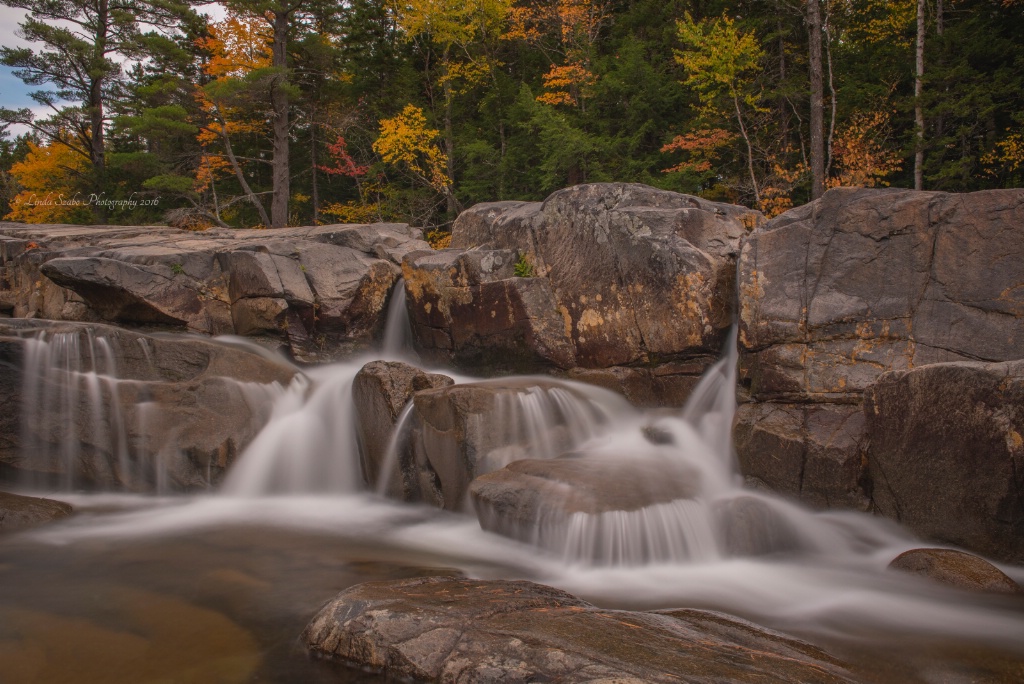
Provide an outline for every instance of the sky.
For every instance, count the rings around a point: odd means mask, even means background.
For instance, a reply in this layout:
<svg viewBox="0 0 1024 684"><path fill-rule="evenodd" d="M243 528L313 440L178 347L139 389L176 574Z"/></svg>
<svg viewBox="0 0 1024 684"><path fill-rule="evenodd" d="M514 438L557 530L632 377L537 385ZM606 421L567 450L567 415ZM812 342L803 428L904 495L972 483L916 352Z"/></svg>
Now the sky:
<svg viewBox="0 0 1024 684"><path fill-rule="evenodd" d="M27 96L29 92L36 89L25 85L12 74L12 69L5 66L0 66L0 106L11 108L31 107L35 108L39 106ZM15 35L18 23L22 20L25 14L24 10L0 6L0 45L11 47L28 45Z"/></svg>
<svg viewBox="0 0 1024 684"><path fill-rule="evenodd" d="M28 107L38 115L47 115L49 108L38 105L29 96L30 92L48 88L35 86L26 86L21 80L14 76L11 68L0 65L0 106L14 109ZM18 25L26 15L24 10L0 5L0 45L11 47L32 45L16 36ZM203 13L217 17L223 14L222 8L216 4L203 9ZM11 135L17 135L27 131L27 127L13 126L8 129Z"/></svg>

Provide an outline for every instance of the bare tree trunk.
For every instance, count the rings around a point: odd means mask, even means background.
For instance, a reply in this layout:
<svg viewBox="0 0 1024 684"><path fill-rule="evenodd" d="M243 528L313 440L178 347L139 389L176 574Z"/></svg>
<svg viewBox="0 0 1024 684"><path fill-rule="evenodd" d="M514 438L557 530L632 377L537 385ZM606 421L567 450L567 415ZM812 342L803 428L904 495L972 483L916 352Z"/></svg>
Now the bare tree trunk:
<svg viewBox="0 0 1024 684"><path fill-rule="evenodd" d="M289 100L287 91L284 86L287 79L285 72L287 65L287 39L290 10L276 10L274 14L273 26L274 32L272 63L279 71L271 91L273 118L272 198L270 227L278 228L287 226L290 192L289 141Z"/></svg>
<svg viewBox="0 0 1024 684"><path fill-rule="evenodd" d="M450 79L446 78L443 85L444 107L444 139L446 159L446 171L449 183L449 190L446 194L446 207L449 215L455 215L459 210L454 195L450 190L454 185L455 180L454 155L454 138L452 116L452 106L453 96ZM447 70L449 62L449 48L446 47L443 61Z"/></svg>
<svg viewBox="0 0 1024 684"><path fill-rule="evenodd" d="M105 184L105 151L103 86L107 74L91 75L89 98L89 144L90 160L93 171L93 180L97 194L102 194ZM110 18L107 0L101 0L96 5L97 15L95 20L97 29L94 45L95 58L99 62L105 58L107 47L107 30ZM106 221L107 213L104 205L94 203L92 207L93 214L98 224Z"/></svg>
<svg viewBox="0 0 1024 684"><path fill-rule="evenodd" d="M744 124L739 103L739 97L737 93L733 91L734 106L738 124L748 152L747 157L749 174L756 202L760 210L761 201L758 183L757 182L753 162L753 151L751 142Z"/></svg>
<svg viewBox="0 0 1024 684"><path fill-rule="evenodd" d="M270 226L270 220L262 203L252 190L247 181L243 171L233 151L229 136L226 131L226 126L221 122L219 133L225 147L225 151L236 177L240 185L248 198L258 211L261 220L264 226Z"/></svg>
<svg viewBox="0 0 1024 684"><path fill-rule="evenodd" d="M823 88L822 50L822 24L820 8L820 0L808 0L806 21L808 29L809 43L810 109L810 149L812 184L812 200L823 196L825 186Z"/></svg>
<svg viewBox="0 0 1024 684"><path fill-rule="evenodd" d="M312 208L312 221L313 225L319 225L319 204L317 156L317 139L316 134L317 126L316 115L317 113L315 108L312 109L312 121L310 129L310 149Z"/></svg>
<svg viewBox="0 0 1024 684"><path fill-rule="evenodd" d="M914 190L923 190L924 138L924 128L925 124L922 101L924 68L925 22L925 0L917 0L917 28L915 82L914 92L915 98L915 119L916 137L914 165Z"/></svg>

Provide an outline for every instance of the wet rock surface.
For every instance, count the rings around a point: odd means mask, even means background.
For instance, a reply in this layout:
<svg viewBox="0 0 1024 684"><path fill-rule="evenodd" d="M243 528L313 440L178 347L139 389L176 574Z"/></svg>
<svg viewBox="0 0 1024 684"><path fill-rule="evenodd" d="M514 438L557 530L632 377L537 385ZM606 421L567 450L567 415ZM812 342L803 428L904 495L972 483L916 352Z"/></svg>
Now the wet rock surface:
<svg viewBox="0 0 1024 684"><path fill-rule="evenodd" d="M522 460L511 463L503 469L479 476L469 485L473 506L483 529L560 552L576 546L567 539L573 516L582 516L598 529L591 537L598 540L589 551L578 549L597 559L626 552L619 548L625 540L602 533L606 527L624 524L621 515L680 500L691 498L699 493L700 475L696 470L669 457L646 456L633 458L569 454L548 460ZM643 545L643 530L638 530L633 541L639 546ZM606 521L602 515L611 513Z"/></svg>
<svg viewBox="0 0 1024 684"><path fill-rule="evenodd" d="M430 389L451 386L454 382L450 377L441 374L427 373L417 368L401 362L374 361L365 365L355 377L353 385L353 400L357 417L358 436L360 443L364 476L371 487L376 487L381 476L382 469L390 465L394 471L397 464L386 464L387 452L399 418L415 392ZM401 473L389 471L385 476L389 478L389 495L401 499L410 499L412 495Z"/></svg>
<svg viewBox="0 0 1024 684"><path fill-rule="evenodd" d="M602 375L581 374L578 379L623 390L637 402L669 401L679 405L691 384L681 376L696 377L717 354L731 320L735 259L740 238L763 220L758 212L640 185L591 183L558 191L542 202L503 202L477 205L462 214L453 227L452 249L438 254L409 254L403 265L414 333L429 359L452 361L463 366L522 370L618 369ZM674 367L663 373L652 370L674 361L692 362L693 368Z"/></svg>
<svg viewBox="0 0 1024 684"><path fill-rule="evenodd" d="M394 582L371 582L348 589L325 606L306 628L302 638L312 654L422 682L528 682L532 681L605 682L847 682L855 679L842 663L814 646L719 613L691 610L646 613L600 609L557 589L522 581L490 581L435 577Z"/></svg>
<svg viewBox="0 0 1024 684"><path fill-rule="evenodd" d="M868 467L873 485L873 502L877 511L900 522L925 539L954 544L998 560L1020 563L1024 560L1024 361L993 364L962 362L938 364L883 374L866 394L865 405Z"/></svg>
<svg viewBox="0 0 1024 684"><path fill-rule="evenodd" d="M484 382L417 391L413 394L411 413L400 440L396 465L405 498L452 510L467 509L469 483L480 475L500 469L514 461L534 458L549 459L570 450L575 444L595 434L593 427L603 420L600 410L577 390L554 381L535 378L523 378L518 380Z"/></svg>
<svg viewBox="0 0 1024 684"><path fill-rule="evenodd" d="M829 191L821 199L777 217L745 238L739 259L741 382L750 403L740 407L735 431L738 455L745 475L816 507L875 508L888 515L908 522L915 514L901 515L887 502L872 453L897 453L897 447L868 437L870 413L861 415L864 394L883 373L949 361L1009 361L1024 354L1024 235L1019 228L1024 218L1024 190L1002 190L963 194L842 188ZM990 500L989 492L968 486L966 495ZM939 503L925 503L922 495L919 504L943 518ZM949 417L933 412L934 429ZM983 543L974 549L989 553ZM1007 523L1005 511L996 516Z"/></svg>
<svg viewBox="0 0 1024 684"><path fill-rule="evenodd" d="M0 533L13 531L35 526L62 519L72 514L72 506L66 503L44 498L26 496L0 491Z"/></svg>
<svg viewBox="0 0 1024 684"><path fill-rule="evenodd" d="M153 337L105 325L14 319L0 321L0 361L5 412L0 417L0 458L8 478L20 477L19 472L46 484L64 482L87 487L122 487L133 490L206 488L216 483L269 418L271 398L291 382L297 370L282 359L190 337Z"/></svg>
<svg viewBox="0 0 1024 684"><path fill-rule="evenodd" d="M1013 580L989 562L975 555L954 550L946 549L925 548L911 550L901 554L888 565L889 569L921 576L952 587L972 591L1017 595L1024 595L1024 590Z"/></svg>
<svg viewBox="0 0 1024 684"><path fill-rule="evenodd" d="M160 325L204 333L266 336L286 344L296 358L318 361L369 343L382 331L387 299L399 275L401 258L412 250L428 248L419 231L404 224L344 225L258 230L213 229L196 233L165 227L30 225L0 223L0 263L5 277L0 294L0 308L14 316L83 321L104 321L132 325Z"/></svg>

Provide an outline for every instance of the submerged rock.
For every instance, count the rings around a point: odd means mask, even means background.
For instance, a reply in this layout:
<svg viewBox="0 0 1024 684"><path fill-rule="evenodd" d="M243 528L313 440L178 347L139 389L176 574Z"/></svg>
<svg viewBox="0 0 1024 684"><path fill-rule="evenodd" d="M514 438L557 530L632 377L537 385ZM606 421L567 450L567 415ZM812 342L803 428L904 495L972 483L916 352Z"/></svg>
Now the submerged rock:
<svg viewBox="0 0 1024 684"><path fill-rule="evenodd" d="M713 540L708 540L711 549L686 548L694 539L661 539L657 506L674 502L689 503L694 515L701 515L705 510L690 500L700 492L700 474L693 468L673 458L652 456L616 458L571 454L548 460L522 460L511 463L501 470L478 476L469 487L481 528L565 554L568 558L633 564L655 560L668 560L676 550L683 557L699 556L701 551L714 551ZM667 536L678 536L679 529L668 532Z"/></svg>
<svg viewBox="0 0 1024 684"><path fill-rule="evenodd" d="M66 503L50 499L26 496L0 491L0 532L7 532L26 528L58 520L71 515L73 511L72 506Z"/></svg>
<svg viewBox="0 0 1024 684"><path fill-rule="evenodd" d="M1024 595L1024 590L1008 576L990 563L974 555L955 550L928 548L926 549L915 549L902 553L889 564L889 569L922 576L943 584L959 589L1016 595Z"/></svg>
<svg viewBox="0 0 1024 684"><path fill-rule="evenodd" d="M476 205L462 214L453 227L452 249L439 253L411 253L403 264L414 334L428 359L448 361L467 367L518 371L537 370L609 369L605 374L579 373L578 379L622 390L637 403L669 402L680 406L696 378L717 355L731 321L735 260L740 238L763 220L758 212L635 184L590 184L560 190L541 202L505 202ZM656 370L670 363L676 364L663 373Z"/></svg>
<svg viewBox="0 0 1024 684"><path fill-rule="evenodd" d="M878 512L897 520L925 539L956 545L1004 562L1024 563L1024 361L993 364L962 362L938 364L883 374L867 392L865 404L868 467L873 485L873 503Z"/></svg>
<svg viewBox="0 0 1024 684"><path fill-rule="evenodd" d="M187 336L153 337L104 325L17 319L0 320L0 389L4 390L3 405L9 409L0 415L0 462L6 464L6 477L34 479L38 484L62 483L88 487L121 487L134 490L206 488L216 483L269 418L272 400L294 379L297 370L280 358Z"/></svg>
<svg viewBox="0 0 1024 684"><path fill-rule="evenodd" d="M898 432L870 433L871 413L862 414L863 396L883 374L948 361L1010 361L1024 354L1024 254L1024 189L955 194L888 189L832 189L820 199L776 217L744 239L738 263L740 371L747 399L754 402L740 407L735 432L739 459L745 475L814 506L864 509L872 506L927 535L924 517L952 521L940 502L951 496L990 502L1000 495L937 476L927 483L925 449L901 438ZM921 455L921 495L901 516L887 501L881 470L900 469L895 462L904 444ZM1005 458L963 442L963 453L995 467L993 472L971 465L969 478L996 478L998 492L1006 489ZM951 416L935 411L919 417L937 435ZM1003 524L1015 525L1021 508L1008 502L997 515ZM894 403L885 412L897 422L903 408ZM980 540L979 552L991 554L989 543ZM966 534L947 540L969 545ZM876 465L873 454L892 454Z"/></svg>
<svg viewBox="0 0 1024 684"><path fill-rule="evenodd" d="M171 326L201 333L267 336L285 342L297 358L308 360L328 358L354 347L365 346L382 332L387 299L400 273L399 265L406 252L428 248L419 231L404 224L344 225L257 230L212 230L196 233L165 227L61 226L0 223L0 260L7 286L0 293L0 308L17 317Z"/></svg>
<svg viewBox="0 0 1024 684"><path fill-rule="evenodd" d="M319 611L301 637L313 655L384 672L388 676L423 682L507 683L545 681L574 682L854 682L854 677L844 664L812 645L723 614L696 610L681 610L658 613L619 611L598 608L562 591L530 582L435 577L400 581L362 583L343 592Z"/></svg>

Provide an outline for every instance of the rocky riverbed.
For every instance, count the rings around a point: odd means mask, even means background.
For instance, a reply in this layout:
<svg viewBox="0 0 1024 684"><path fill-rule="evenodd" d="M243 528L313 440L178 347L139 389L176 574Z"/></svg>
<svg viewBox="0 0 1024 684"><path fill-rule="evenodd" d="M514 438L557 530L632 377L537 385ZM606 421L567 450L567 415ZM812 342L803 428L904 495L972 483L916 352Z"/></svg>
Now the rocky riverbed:
<svg viewBox="0 0 1024 684"><path fill-rule="evenodd" d="M416 228L395 224L194 233L161 227L1 226L0 351L0 477L8 489L31 485L86 511L72 514L67 504L5 494L0 501L0 531L24 530L0 541L0 573L24 581L19 548L38 558L49 543L129 549L143 538L173 539L242 525L336 539L347 564L391 562L411 568L370 584L320 589L302 599L309 610L302 650L332 664L308 676L360 680L352 666L419 681L933 681L953 674L1014 682L1024 675L1024 605L1019 586L1024 560L1024 190L962 194L840 189L770 221L750 210L636 185L596 184L560 190L544 202L479 204L458 217L450 250L431 251ZM13 643L51 651L31 604L11 596L0 607L17 627L0 634L0 659L31 673L68 672L52 661L5 660ZM209 622L239 648L238 675L259 671L266 653L232 618ZM80 490L162 493L110 510ZM409 339L384 354L371 351L405 321ZM269 679L287 682L285 657ZM205 594L203 609L220 610L216 596Z"/></svg>

